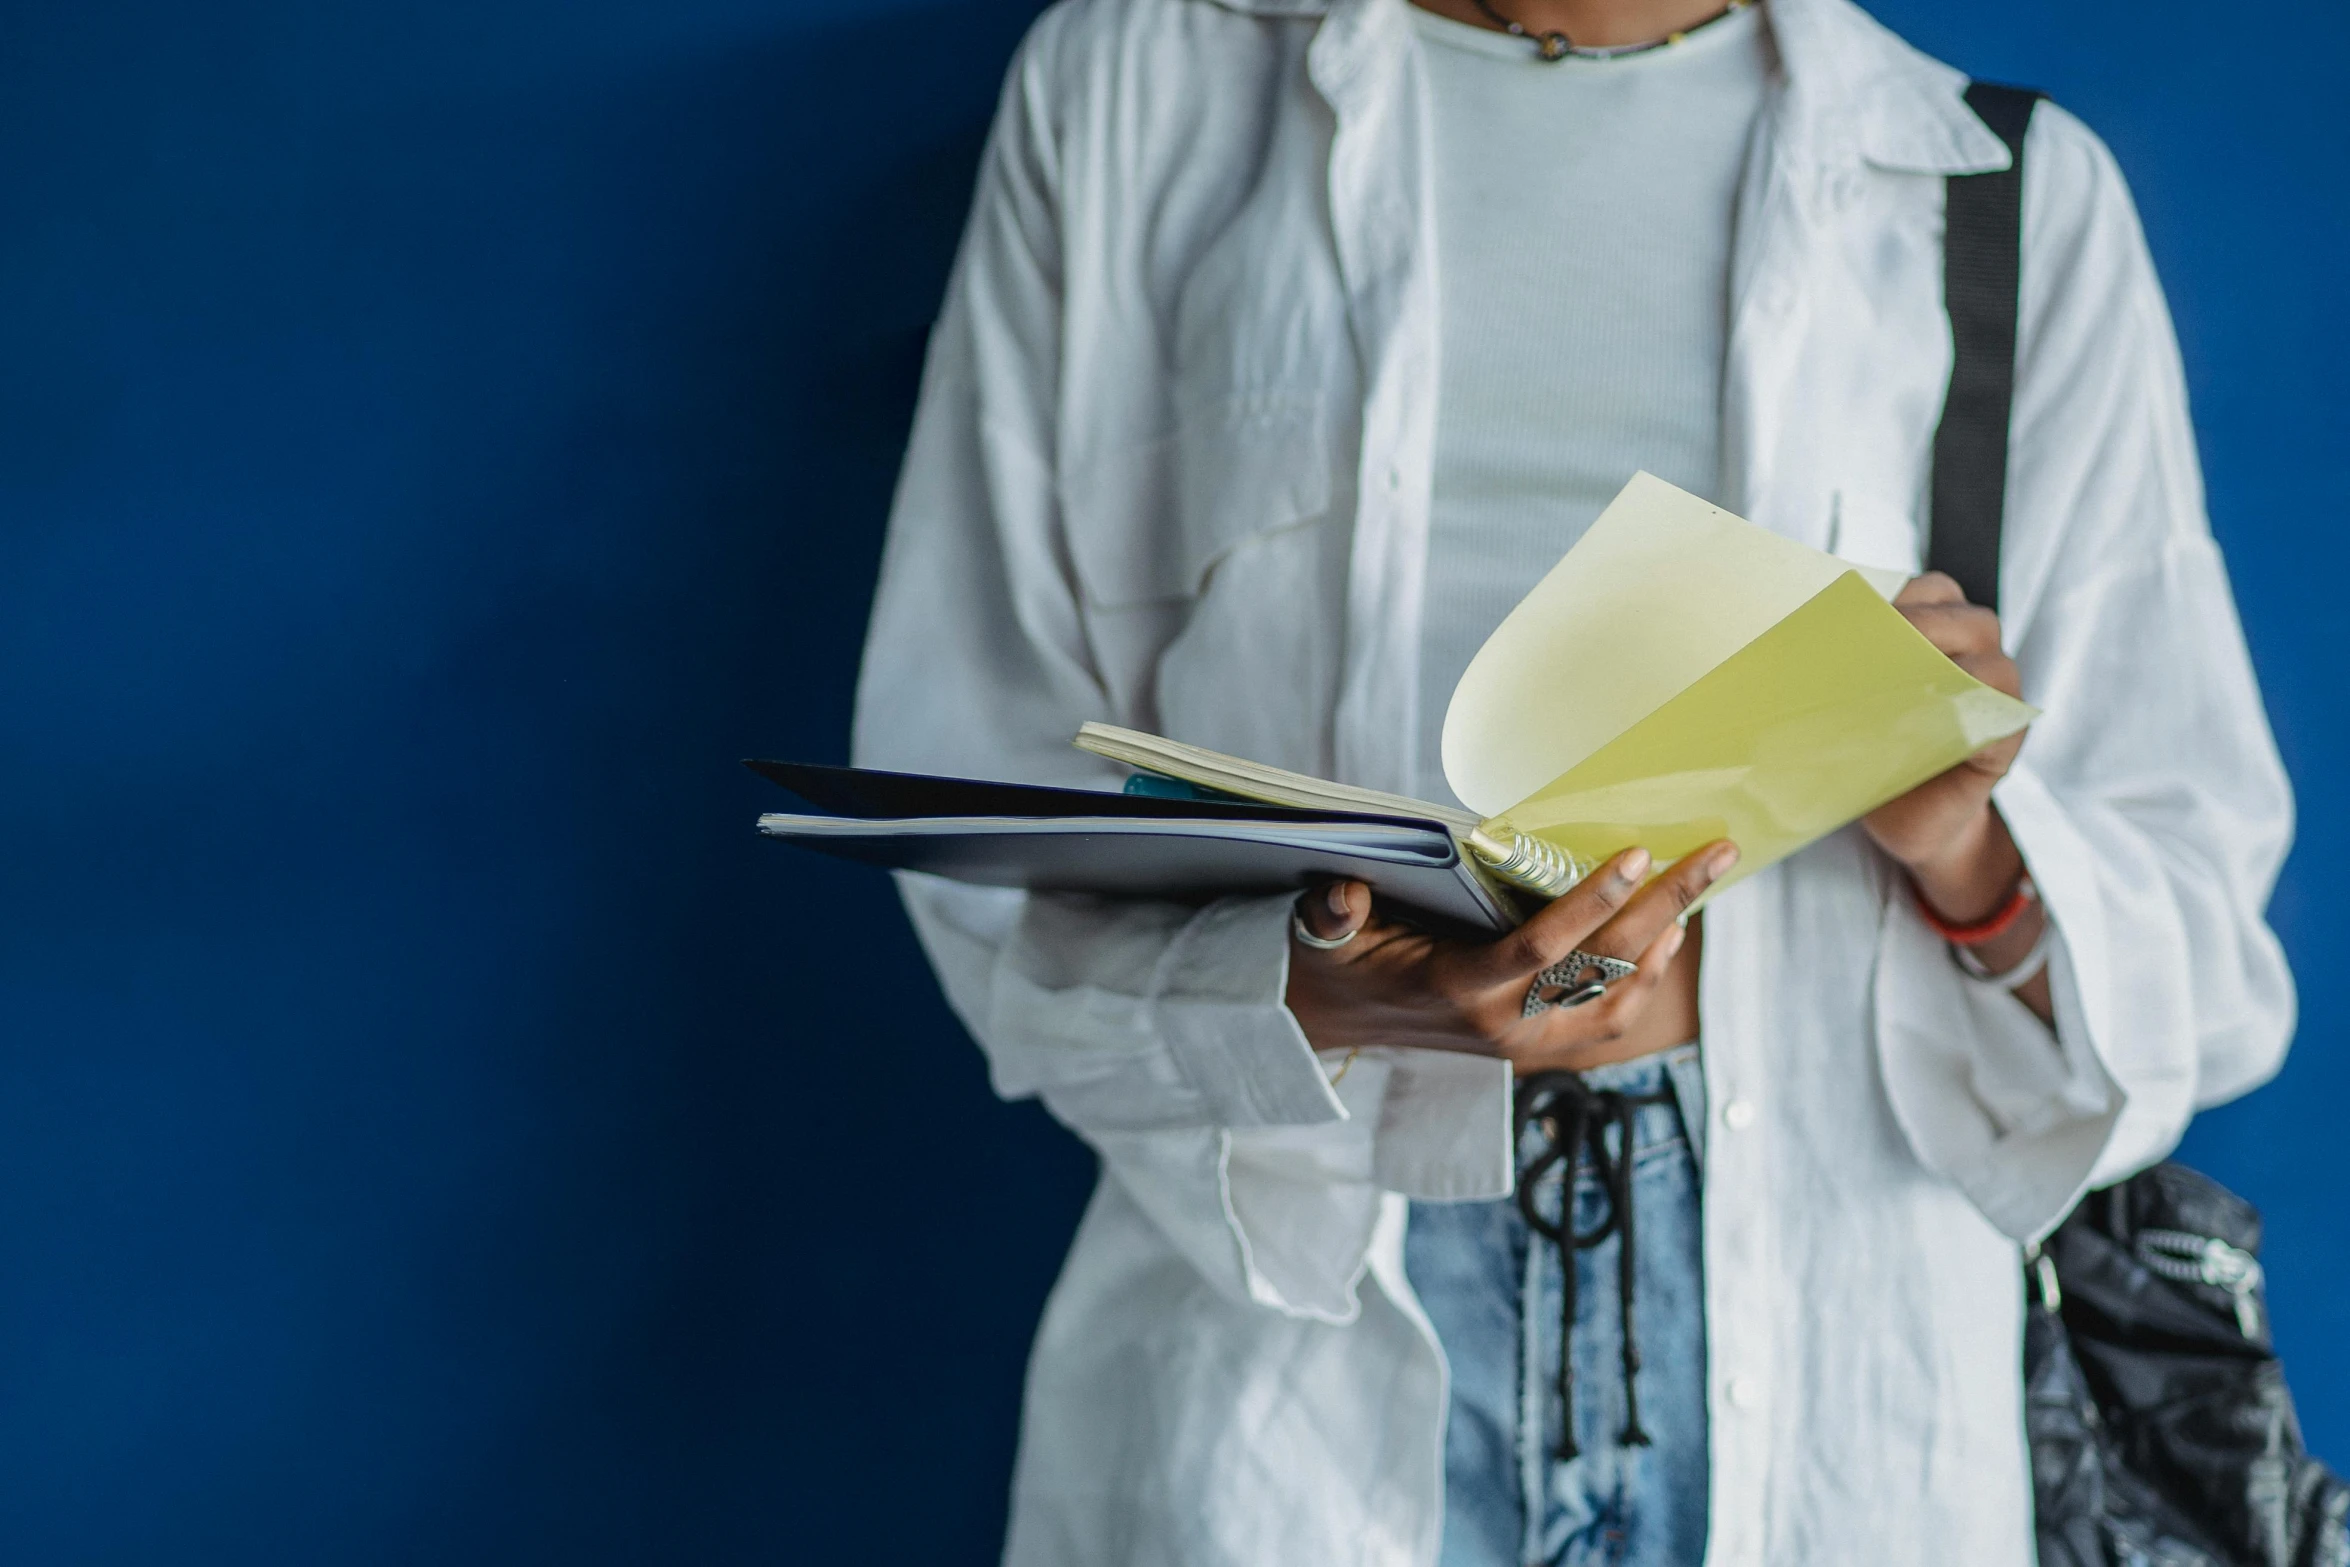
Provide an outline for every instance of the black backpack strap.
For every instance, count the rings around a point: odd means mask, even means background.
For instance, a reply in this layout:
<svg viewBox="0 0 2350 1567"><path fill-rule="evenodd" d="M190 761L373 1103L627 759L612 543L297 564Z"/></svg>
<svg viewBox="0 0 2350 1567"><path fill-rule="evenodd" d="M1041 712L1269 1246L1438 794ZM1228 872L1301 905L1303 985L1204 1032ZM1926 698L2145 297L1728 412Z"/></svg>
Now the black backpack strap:
<svg viewBox="0 0 2350 1567"><path fill-rule="evenodd" d="M2013 159L2008 169L1946 178L1945 296L1955 354L1946 401L1934 444L1928 567L1954 577L1971 602L1996 609L2017 331L2025 132L2040 92L1974 81L1965 92L1966 103L2007 146Z"/></svg>

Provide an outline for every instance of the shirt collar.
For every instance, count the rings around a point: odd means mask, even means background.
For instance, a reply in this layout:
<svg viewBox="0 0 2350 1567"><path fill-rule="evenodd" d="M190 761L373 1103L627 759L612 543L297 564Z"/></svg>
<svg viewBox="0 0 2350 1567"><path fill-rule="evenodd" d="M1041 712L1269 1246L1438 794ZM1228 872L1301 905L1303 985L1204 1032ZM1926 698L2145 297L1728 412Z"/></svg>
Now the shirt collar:
<svg viewBox="0 0 2350 1567"><path fill-rule="evenodd" d="M1830 166L1862 161L1896 171L1946 175L2005 169L2011 161L2004 145L1964 103L1965 75L1922 54L1847 0L1764 0L1787 80L1786 118L1781 122L1782 150L1792 160ZM1190 0L1260 16L1327 16L1327 36L1317 40L1318 80L1326 73L1352 78L1379 56L1405 47L1404 0Z"/></svg>
<svg viewBox="0 0 2350 1567"><path fill-rule="evenodd" d="M1787 77L1790 115L1786 123L1790 156L1823 164L1863 161L1891 170L1944 175L2004 170L2011 161L2004 144L1963 101L1967 76L1913 48L1848 0L1765 0Z"/></svg>

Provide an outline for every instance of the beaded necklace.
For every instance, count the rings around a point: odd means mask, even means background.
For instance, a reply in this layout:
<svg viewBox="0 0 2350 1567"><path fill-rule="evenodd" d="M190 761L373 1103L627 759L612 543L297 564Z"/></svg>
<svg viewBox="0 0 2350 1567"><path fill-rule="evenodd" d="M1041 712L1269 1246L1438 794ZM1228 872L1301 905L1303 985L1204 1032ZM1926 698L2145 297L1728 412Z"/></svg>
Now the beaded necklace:
<svg viewBox="0 0 2350 1567"><path fill-rule="evenodd" d="M1552 30L1537 34L1503 14L1488 0L1472 0L1478 10L1505 33L1533 42L1537 58L1550 63L1569 58L1600 60L1617 59L1671 47L1755 4L1757 0L1731 0L1722 10L1689 27L1671 32L1661 38L1636 44L1597 47L1577 45L1562 31Z"/></svg>

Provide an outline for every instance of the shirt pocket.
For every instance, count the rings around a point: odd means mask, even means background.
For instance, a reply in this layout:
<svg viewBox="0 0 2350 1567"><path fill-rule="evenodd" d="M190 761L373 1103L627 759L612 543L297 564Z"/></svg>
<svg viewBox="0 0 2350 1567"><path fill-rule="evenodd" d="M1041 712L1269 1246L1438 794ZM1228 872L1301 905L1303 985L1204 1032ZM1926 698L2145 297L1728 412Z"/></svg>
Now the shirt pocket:
<svg viewBox="0 0 2350 1567"><path fill-rule="evenodd" d="M1063 514L1071 561L1084 600L1093 607L1108 608L1197 598L1222 560L1253 539L1325 516L1332 496L1331 441L1322 397L1312 394L1250 393L1219 398L1186 411L1172 432L1153 439L1109 445L1068 469L1063 478Z"/></svg>

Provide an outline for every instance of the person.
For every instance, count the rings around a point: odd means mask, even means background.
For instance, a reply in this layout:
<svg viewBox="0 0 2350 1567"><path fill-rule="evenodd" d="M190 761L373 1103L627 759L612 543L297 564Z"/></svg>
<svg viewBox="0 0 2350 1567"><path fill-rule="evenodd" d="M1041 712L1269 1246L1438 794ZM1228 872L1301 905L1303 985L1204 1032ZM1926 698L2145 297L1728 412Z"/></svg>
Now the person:
<svg viewBox="0 0 2350 1567"><path fill-rule="evenodd" d="M1632 850L1499 940L1441 939L1383 919L1359 884L1182 907L904 881L906 905L1001 1094L1038 1097L1100 1154L1102 1173L1033 1346L1005 1560L1019 1565L1362 1563L2024 1564L2033 1552L2020 1386L2021 1250L2089 1190L2160 1158L2195 1111L2269 1078L2291 1034L2291 980L2261 912L2290 834L2290 804L2206 518L2173 331L2124 183L2105 147L2061 107L2041 104L2029 128L2001 617L1925 574L1898 601L1917 628L1968 669L2044 710L2030 731L1679 916L1737 852L1721 843L1664 868ZM1012 66L927 368L882 564L854 730L861 765L1098 787L1120 782L1068 741L1097 718L1356 784L1444 800L1437 720L1468 655L1640 467L1857 563L1919 570L1933 435L1952 362L1939 250L1945 178L2009 166L2007 148L1965 105L1964 78L1835 0L1062 0L1039 19ZM1608 988L1587 1006L1545 1006L1540 972L1567 956Z"/></svg>

